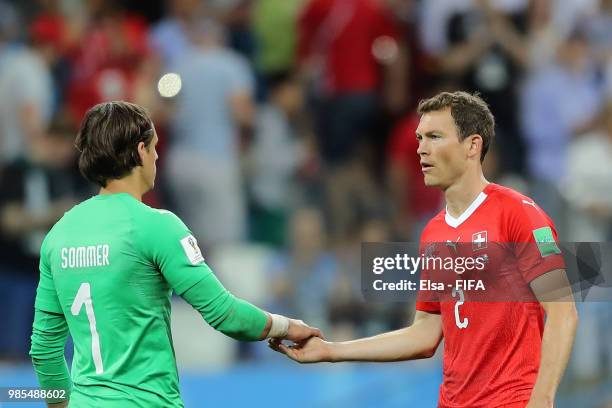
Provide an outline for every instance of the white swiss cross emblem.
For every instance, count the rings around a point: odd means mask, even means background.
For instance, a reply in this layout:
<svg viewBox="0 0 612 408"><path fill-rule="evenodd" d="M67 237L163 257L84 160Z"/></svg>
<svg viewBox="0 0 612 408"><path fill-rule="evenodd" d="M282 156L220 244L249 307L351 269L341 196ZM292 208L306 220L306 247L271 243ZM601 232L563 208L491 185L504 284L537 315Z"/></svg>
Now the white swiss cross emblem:
<svg viewBox="0 0 612 408"><path fill-rule="evenodd" d="M487 231L483 231L472 234L472 243L473 251L481 250L487 248Z"/></svg>

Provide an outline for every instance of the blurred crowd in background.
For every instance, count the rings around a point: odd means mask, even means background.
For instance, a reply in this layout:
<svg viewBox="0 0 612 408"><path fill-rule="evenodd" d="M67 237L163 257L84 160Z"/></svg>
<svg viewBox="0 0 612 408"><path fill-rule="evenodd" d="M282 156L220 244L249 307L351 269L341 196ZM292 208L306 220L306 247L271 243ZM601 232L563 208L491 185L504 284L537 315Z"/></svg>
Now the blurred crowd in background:
<svg viewBox="0 0 612 408"><path fill-rule="evenodd" d="M360 242L417 241L424 224L444 206L441 192L423 186L414 131L419 121L415 109L419 100L443 90L477 91L489 104L497 120L496 138L484 164L487 179L518 189L534 198L556 223L562 241L609 241L612 233L612 1L606 0L95 0L0 1L0 309L0 360L26 360L37 276L38 251L45 233L68 208L98 192L79 176L73 142L84 112L94 104L110 100L129 100L148 108L160 139L157 186L144 199L149 205L174 210L194 232L211 266L231 290L273 311L299 317L326 330L330 339L344 339L399 327L410 321L412 306L405 304L366 304L360 295ZM596 316L575 354L582 353L573 369L576 376L590 379L612 374L610 319L612 305L584 305L587 316ZM250 348L239 348L235 358L264 359ZM159 81L166 73L176 73L172 81Z"/></svg>

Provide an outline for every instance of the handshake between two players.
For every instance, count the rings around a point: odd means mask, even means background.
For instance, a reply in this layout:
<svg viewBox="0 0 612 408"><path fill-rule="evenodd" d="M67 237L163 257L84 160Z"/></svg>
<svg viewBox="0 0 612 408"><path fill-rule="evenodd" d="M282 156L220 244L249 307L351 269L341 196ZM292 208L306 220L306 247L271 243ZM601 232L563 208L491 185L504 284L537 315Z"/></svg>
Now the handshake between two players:
<svg viewBox="0 0 612 408"><path fill-rule="evenodd" d="M363 339L337 343L325 341L319 329L308 326L304 322L266 312L226 291L207 264L190 230L175 214L142 204L142 195L153 188L155 182L158 138L151 119L141 107L123 101L98 104L87 112L76 139L81 174L100 187L100 193L69 210L45 237L40 254L40 279L36 296L31 355L42 389L65 389L72 407L182 406L170 326L171 289L184 299L215 329L241 342L269 339L269 347L300 363L351 361L399 361L432 357L444 336L445 342L444 359L445 373L454 373L440 386L439 407L476 408L498 406L517 408L552 408L554 396L570 355L577 323L576 311L571 292L561 294L565 302L546 302L542 289L550 279L567 282L562 256L555 250L556 232L548 216L523 195L485 180L481 164L493 137L494 119L485 102L475 95L459 92L440 94L419 104L421 119L416 133L425 185L443 189L447 208L431 220L422 234L421 242L456 242L486 229L489 238L504 242L533 242L549 249L518 265L534 296L534 302L465 303L461 294L456 302L441 302L417 297L414 323L409 327ZM68 333L73 337L75 352L70 376L63 353ZM66 406L68 399L48 399L49 406ZM87 248L104 248L101 259Z"/></svg>

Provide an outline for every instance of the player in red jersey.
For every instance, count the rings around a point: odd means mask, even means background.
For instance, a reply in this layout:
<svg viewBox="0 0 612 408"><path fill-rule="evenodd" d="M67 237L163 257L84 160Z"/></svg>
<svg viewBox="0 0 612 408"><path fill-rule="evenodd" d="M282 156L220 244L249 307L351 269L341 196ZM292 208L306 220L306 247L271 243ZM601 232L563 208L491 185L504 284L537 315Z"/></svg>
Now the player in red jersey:
<svg viewBox="0 0 612 408"><path fill-rule="evenodd" d="M442 188L447 207L429 222L420 238L423 251L436 245L463 250L467 246L475 257L500 243L512 243L512 259L501 264L490 259L492 267L487 272L506 277L508 270L517 270L515 278L525 283L532 301L523 298L504 302L469 302L462 290L453 290L449 302L418 292L415 320L410 327L367 338L346 342L328 342L315 338L289 347L277 341L270 341L271 347L296 361L304 363L324 361L398 361L431 357L444 337L443 383L440 388L439 408L552 408L556 391L570 355L577 323L577 314L565 272L563 260L556 242L557 236L551 220L532 200L510 189L487 182L482 171L482 163L494 134L494 119L486 103L477 96L462 92L449 93L444 92L419 104L420 123L417 129L418 149L426 186ZM555 302L545 296L553 286L557 288Z"/></svg>

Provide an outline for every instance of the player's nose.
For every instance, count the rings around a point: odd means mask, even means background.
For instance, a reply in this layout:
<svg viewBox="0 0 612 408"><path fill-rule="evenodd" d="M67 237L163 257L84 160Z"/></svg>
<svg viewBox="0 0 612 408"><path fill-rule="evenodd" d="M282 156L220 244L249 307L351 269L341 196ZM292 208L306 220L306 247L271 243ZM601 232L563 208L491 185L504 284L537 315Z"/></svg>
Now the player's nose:
<svg viewBox="0 0 612 408"><path fill-rule="evenodd" d="M417 150L417 154L420 156L422 156L428 154L429 148L428 150L427 144L425 140L421 140L418 146Z"/></svg>

